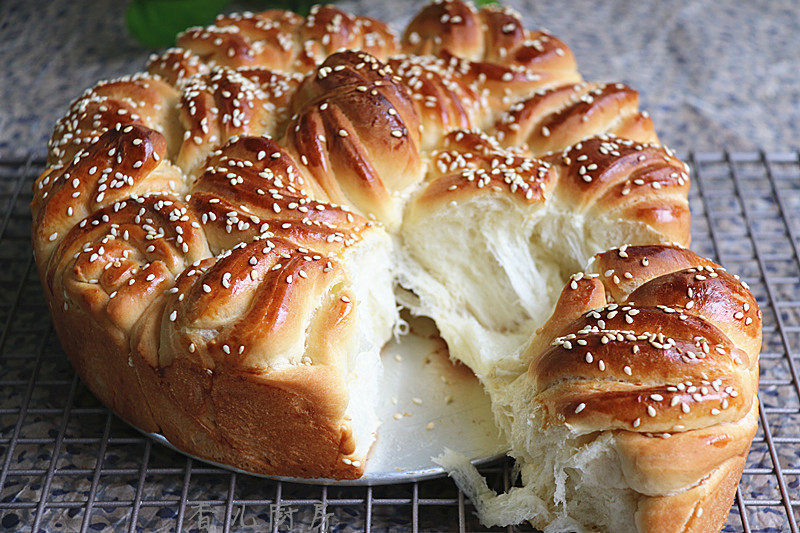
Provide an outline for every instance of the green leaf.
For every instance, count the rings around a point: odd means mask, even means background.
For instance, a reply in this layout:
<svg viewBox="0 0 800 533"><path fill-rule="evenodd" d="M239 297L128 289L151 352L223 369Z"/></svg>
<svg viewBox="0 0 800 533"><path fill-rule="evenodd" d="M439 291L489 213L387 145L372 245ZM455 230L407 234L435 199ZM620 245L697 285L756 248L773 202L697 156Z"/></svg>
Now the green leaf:
<svg viewBox="0 0 800 533"><path fill-rule="evenodd" d="M126 25L131 35L141 43L149 47L162 47L174 45L176 35L187 28L193 26L210 24L218 13L225 7L229 0L133 0L128 7L126 15Z"/></svg>
<svg viewBox="0 0 800 533"><path fill-rule="evenodd" d="M282 9L292 11L306 17L310 13L310 8L316 4L325 4L335 0L247 0L242 1L248 7L255 11L270 9Z"/></svg>
<svg viewBox="0 0 800 533"><path fill-rule="evenodd" d="M498 5L501 3L497 0L474 0L476 7L480 8L491 5Z"/></svg>

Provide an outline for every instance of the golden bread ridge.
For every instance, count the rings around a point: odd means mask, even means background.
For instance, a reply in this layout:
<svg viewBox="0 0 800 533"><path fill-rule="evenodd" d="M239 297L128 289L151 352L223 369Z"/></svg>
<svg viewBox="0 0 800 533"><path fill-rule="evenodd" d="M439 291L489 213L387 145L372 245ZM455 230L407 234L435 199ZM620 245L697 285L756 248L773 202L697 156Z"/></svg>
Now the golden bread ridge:
<svg viewBox="0 0 800 533"><path fill-rule="evenodd" d="M528 374L537 414L535 425L568 427L574 438L587 437L597 440L603 432L612 435L612 445L624 477L636 499L636 523L641 530L682 531L718 530L724 525L741 470L758 424L758 356L761 345L761 311L746 284L717 265L679 246L651 245L623 247L596 255L588 271L573 276L564 289L551 318L528 348L531 362Z"/></svg>

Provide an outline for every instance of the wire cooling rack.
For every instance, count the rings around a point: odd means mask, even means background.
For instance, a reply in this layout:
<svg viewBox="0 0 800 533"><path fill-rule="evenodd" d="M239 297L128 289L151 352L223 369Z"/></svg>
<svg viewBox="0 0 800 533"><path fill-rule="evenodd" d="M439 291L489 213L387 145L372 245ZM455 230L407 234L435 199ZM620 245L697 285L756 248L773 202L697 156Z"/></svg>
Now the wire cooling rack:
<svg viewBox="0 0 800 533"><path fill-rule="evenodd" d="M381 487L317 487L269 481L214 468L163 448L128 427L103 407L74 375L54 334L32 258L29 236L31 181L43 168L42 160L34 159L0 162L0 417L0 529L42 531L134 530L155 531L484 531L469 502L448 479ZM764 312L764 342L761 356L760 423L725 531L797 531L800 501L800 285L800 153L718 153L690 153L686 159L693 168L692 204L693 249L718 260L749 283ZM511 462L499 461L480 469L495 489L504 490L510 485ZM531 530L520 526L495 531Z"/></svg>

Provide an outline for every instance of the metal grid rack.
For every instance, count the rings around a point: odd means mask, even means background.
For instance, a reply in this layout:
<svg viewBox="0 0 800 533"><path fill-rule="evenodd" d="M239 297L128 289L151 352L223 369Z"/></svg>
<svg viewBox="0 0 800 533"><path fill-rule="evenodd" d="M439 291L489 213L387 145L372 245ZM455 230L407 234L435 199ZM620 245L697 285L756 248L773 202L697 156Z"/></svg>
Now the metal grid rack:
<svg viewBox="0 0 800 533"><path fill-rule="evenodd" d="M201 530L304 531L483 531L468 501L448 479L381 487L318 487L268 481L213 468L163 448L129 428L102 406L74 375L54 335L33 262L29 240L31 181L44 168L41 159L0 161L0 420L0 530L97 530L196 531ZM800 504L800 272L800 153L718 153L687 154L692 168L693 249L718 260L749 283L764 312L764 343L761 356L760 423L725 531L798 531ZM481 469L495 489L502 490L510 485L510 462L500 461ZM523 526L496 531L526 530Z"/></svg>

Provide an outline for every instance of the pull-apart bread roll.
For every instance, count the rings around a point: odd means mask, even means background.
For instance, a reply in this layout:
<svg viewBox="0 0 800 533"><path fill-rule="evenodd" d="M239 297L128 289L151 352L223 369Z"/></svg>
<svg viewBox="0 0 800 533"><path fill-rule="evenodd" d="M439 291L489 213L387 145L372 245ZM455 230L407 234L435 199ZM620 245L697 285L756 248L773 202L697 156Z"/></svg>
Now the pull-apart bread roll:
<svg viewBox="0 0 800 533"><path fill-rule="evenodd" d="M187 56L168 51L169 59L158 67L165 71L182 69L173 65L191 65L194 57L207 64L237 68L255 66L280 71L307 72L314 69L331 54L342 49L360 50L382 59L396 52L397 44L395 36L383 22L371 18L351 15L333 6L315 6L305 18L294 13L282 10L270 10L260 13L248 13L219 16L215 24L204 28L191 28L178 37L178 46L192 55ZM190 73L195 69L188 68L185 73Z"/></svg>
<svg viewBox="0 0 800 533"><path fill-rule="evenodd" d="M520 467L522 486L496 497L466 464L452 457L456 480L469 491L486 523L497 524L528 520L542 529L581 531L598 528L611 531L701 532L718 530L724 525L758 423L758 355L761 344L761 313L749 288L718 265L675 245L626 246L595 255L586 271L572 276L562 291L551 316L523 352L529 369L497 394L498 421L509 436L511 452Z"/></svg>
<svg viewBox="0 0 800 533"><path fill-rule="evenodd" d="M479 132L457 131L446 136L440 148L431 153L431 162L424 186L409 204L401 233L403 266L400 281L418 297L409 305L434 318L453 355L463 360L482 378L521 370L525 363L519 356L522 346L551 310L564 279L581 268L592 255L617 243L688 242L689 218L687 196L689 184L685 165L660 146L641 144L604 135L590 138L544 160L529 157L524 149L505 149L493 138Z"/></svg>
<svg viewBox="0 0 800 533"><path fill-rule="evenodd" d="M452 0L433 2L417 15L398 39L385 23L330 7L314 7L308 17L280 10L220 16L211 27L186 30L173 48L151 58L146 73L99 83L76 100L56 126L49 147L48 167L34 184L32 233L36 262L59 338L79 376L106 406L138 428L163 434L177 448L200 457L261 474L344 479L362 477L380 422L376 414L382 369L380 351L399 324L397 302L435 321L453 357L471 367L490 395L500 433L520 465L524 487L492 496L476 472L448 453L442 460L475 502L485 523L506 524L527 520L542 528L697 532L721 527L755 429L761 316L751 292L719 266L689 252L688 168L659 142L635 91L622 84L584 82L567 45L546 32L526 30L513 10Z"/></svg>

